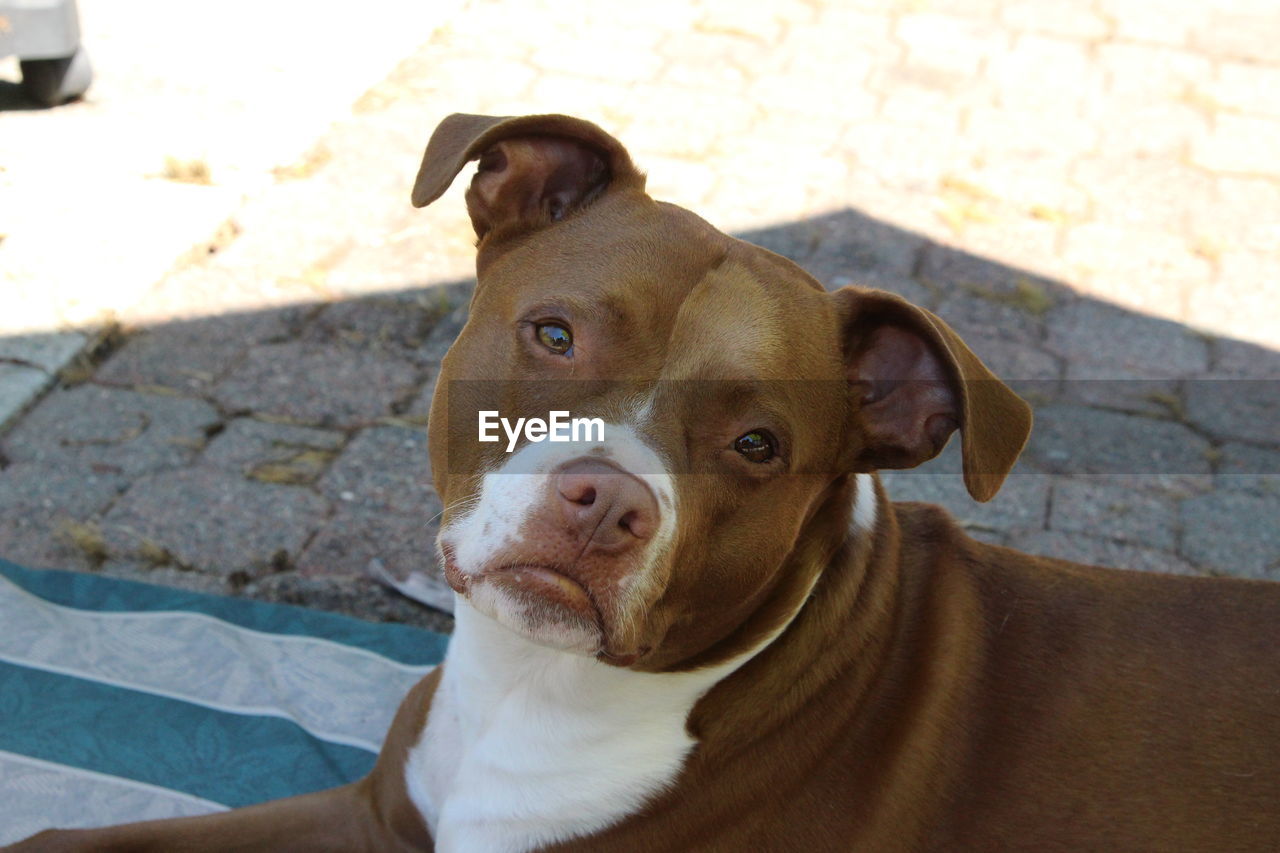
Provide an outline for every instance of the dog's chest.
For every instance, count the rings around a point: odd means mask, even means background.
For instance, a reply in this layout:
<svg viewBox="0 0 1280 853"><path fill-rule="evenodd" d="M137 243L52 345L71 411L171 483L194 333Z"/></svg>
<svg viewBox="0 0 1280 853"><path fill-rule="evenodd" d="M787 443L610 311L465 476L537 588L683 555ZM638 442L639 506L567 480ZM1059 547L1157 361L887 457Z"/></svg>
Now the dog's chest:
<svg viewBox="0 0 1280 853"><path fill-rule="evenodd" d="M692 674L644 674L607 666L588 658L534 646L460 603L455 633L424 731L406 763L408 789L441 851L521 851L597 831L640 809L647 798L674 780L693 744L684 727L692 704L725 673L709 671Z"/></svg>

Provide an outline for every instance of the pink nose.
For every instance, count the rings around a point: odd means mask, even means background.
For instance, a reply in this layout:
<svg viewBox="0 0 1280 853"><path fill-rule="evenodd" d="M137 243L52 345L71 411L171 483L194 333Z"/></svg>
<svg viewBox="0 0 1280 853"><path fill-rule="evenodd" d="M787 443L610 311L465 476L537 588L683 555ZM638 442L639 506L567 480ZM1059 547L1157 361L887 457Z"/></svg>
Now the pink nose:
<svg viewBox="0 0 1280 853"><path fill-rule="evenodd" d="M657 503L649 487L633 476L606 462L593 459L578 459L563 466L555 476L556 493L565 519L592 545L612 551L622 550L644 542L656 532L659 516Z"/></svg>

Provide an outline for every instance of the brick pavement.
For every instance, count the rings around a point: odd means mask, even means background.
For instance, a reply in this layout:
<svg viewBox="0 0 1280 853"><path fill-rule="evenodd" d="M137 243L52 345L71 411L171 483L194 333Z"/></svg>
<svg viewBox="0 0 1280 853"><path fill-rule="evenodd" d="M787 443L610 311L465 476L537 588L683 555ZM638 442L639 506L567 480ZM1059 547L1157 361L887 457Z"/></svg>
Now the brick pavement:
<svg viewBox="0 0 1280 853"><path fill-rule="evenodd" d="M429 559L438 501L429 486L423 423L437 362L463 319L473 248L458 188L425 212L408 208L406 193L430 127L447 112L566 111L594 119L620 137L650 174L650 190L798 261L831 287L858 281L894 290L937 311L1038 408L1032 445L1005 490L989 505L972 504L957 481L954 448L919 471L885 477L895 498L941 501L977 536L1039 553L1156 571L1280 578L1280 267L1280 20L1267 0L1152 4L1137 0L940 0L738 3L674 0L579 7L524 1L469 3L315 143L323 163L285 175L235 214L234 239L172 272L120 316L127 324L0 437L0 555L34 564L66 566L433 624L434 617L379 589L364 576L371 558L401 573ZM0 340L0 369L42 370L26 359L7 362Z"/></svg>

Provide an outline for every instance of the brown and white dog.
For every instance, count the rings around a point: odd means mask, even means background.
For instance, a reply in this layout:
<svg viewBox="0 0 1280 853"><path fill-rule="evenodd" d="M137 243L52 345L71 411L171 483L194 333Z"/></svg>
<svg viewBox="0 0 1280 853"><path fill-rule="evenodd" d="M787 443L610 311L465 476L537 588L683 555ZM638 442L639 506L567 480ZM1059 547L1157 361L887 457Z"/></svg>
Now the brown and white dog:
<svg viewBox="0 0 1280 853"><path fill-rule="evenodd" d="M480 159L466 202L479 239L478 284L468 323L444 361L430 425L432 471L447 510L439 541L448 580L458 594L456 631L446 659L402 704L371 776L347 787L207 817L36 836L15 850L122 850L773 851L1274 851L1280 844L1280 585L1114 571L1040 558L973 541L937 506L889 503L873 472L923 463L960 430L965 484L978 501L994 496L1029 435L1031 412L937 317L888 293L849 287L830 294L790 261L721 233L687 210L652 200L623 146L594 125L561 115L506 118L451 115L431 138L412 198L419 207L439 197L469 160ZM475 431L479 410L528 419L559 409L603 423L604 440L480 442Z"/></svg>

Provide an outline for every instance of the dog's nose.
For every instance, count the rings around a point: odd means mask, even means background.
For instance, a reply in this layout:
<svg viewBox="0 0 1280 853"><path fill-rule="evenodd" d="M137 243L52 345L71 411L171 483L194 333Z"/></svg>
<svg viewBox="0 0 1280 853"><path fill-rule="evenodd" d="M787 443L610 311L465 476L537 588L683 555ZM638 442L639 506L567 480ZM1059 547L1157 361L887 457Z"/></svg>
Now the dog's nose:
<svg viewBox="0 0 1280 853"><path fill-rule="evenodd" d="M622 549L647 540L656 530L659 517L658 505L650 488L635 477L606 462L593 459L580 459L568 463L560 469L555 478L555 489L564 517L592 545L612 550Z"/></svg>

